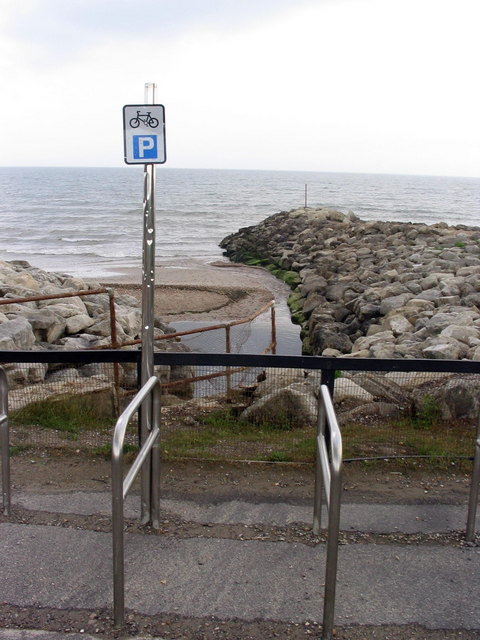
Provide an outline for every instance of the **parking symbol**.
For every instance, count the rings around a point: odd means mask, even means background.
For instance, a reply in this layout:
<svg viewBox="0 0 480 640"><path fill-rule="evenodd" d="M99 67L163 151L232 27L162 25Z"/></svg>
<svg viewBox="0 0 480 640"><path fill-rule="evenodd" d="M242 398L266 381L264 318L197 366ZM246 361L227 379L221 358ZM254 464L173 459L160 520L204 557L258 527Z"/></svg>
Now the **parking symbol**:
<svg viewBox="0 0 480 640"><path fill-rule="evenodd" d="M157 159L157 135L133 135L133 155L134 159L142 160L145 159Z"/></svg>

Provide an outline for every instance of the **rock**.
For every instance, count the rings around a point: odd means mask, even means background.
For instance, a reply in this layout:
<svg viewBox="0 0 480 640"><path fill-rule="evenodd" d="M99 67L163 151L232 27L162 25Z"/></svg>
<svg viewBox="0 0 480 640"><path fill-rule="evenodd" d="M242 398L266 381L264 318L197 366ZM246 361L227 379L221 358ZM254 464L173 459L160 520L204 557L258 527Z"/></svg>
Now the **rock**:
<svg viewBox="0 0 480 640"><path fill-rule="evenodd" d="M2 344L2 340L6 339L7 342L13 342L15 349L24 350L30 349L35 343L35 337L30 324L24 317L19 317L0 324L0 344Z"/></svg>
<svg viewBox="0 0 480 640"><path fill-rule="evenodd" d="M265 422L279 429L285 429L302 427L308 425L315 425L317 420L316 402L310 386L307 382L291 383L288 387L281 388L262 396L242 412L240 417L245 420L260 422Z"/></svg>
<svg viewBox="0 0 480 640"><path fill-rule="evenodd" d="M444 337L431 342L428 346L422 349L423 356L427 358L457 360L463 358L468 352L466 345L453 338L448 338Z"/></svg>
<svg viewBox="0 0 480 640"><path fill-rule="evenodd" d="M364 403L373 401L373 396L361 386L357 384L351 379L342 377L336 379L334 387L334 402L337 404L343 403L348 401L356 403L360 402Z"/></svg>
<svg viewBox="0 0 480 640"><path fill-rule="evenodd" d="M426 389L421 389L414 391L413 395L416 411L425 413L427 406L430 413L437 413L444 420L469 419L476 422L478 418L480 407L480 381L476 375L465 375L461 377L451 377L444 384Z"/></svg>
<svg viewBox="0 0 480 640"><path fill-rule="evenodd" d="M402 307L412 298L413 298L413 294L409 293L404 293L399 295L385 298L382 301L380 305L380 314L385 316L391 312Z"/></svg>
<svg viewBox="0 0 480 640"><path fill-rule="evenodd" d="M66 327L66 323L63 317L59 316L50 309L31 309L27 308L23 310L22 316L27 319L32 328L37 342L43 342L54 343L63 335Z"/></svg>
<svg viewBox="0 0 480 640"><path fill-rule="evenodd" d="M276 213L257 225L241 229L221 242L227 256L240 261L250 257L269 262L275 271L281 256L288 260L290 270L297 271L301 281L294 291L296 321L302 324L304 351L314 354L337 353L354 357L424 357L422 350L426 348L428 357L477 358L475 336L470 335L466 342L456 330L451 335L441 333L450 326L480 326L480 264L479 229L439 224L432 225L361 220L354 216L323 208ZM393 334L384 344L362 340L381 331L378 327ZM467 344L467 351L449 340L438 343L426 343L427 339L440 335Z"/></svg>
<svg viewBox="0 0 480 640"><path fill-rule="evenodd" d="M271 393L277 389L286 387L297 382L303 382L305 378L304 370L299 369L268 368L262 375L262 379L257 386L254 392L254 397L262 397Z"/></svg>
<svg viewBox="0 0 480 640"><path fill-rule="evenodd" d="M393 404L399 409L409 409L412 401L409 393L391 379L383 375L372 373L359 373L351 377L353 381L371 395L375 401L381 401L387 403Z"/></svg>
<svg viewBox="0 0 480 640"><path fill-rule="evenodd" d="M95 320L86 314L80 314L71 316L66 319L66 332L69 334L77 334L81 332L95 324Z"/></svg>

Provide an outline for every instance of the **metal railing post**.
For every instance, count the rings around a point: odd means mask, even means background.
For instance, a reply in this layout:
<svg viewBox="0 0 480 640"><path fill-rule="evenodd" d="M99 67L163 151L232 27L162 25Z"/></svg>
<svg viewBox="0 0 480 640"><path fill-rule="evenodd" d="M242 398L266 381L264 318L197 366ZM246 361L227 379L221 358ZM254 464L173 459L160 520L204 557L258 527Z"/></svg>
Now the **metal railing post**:
<svg viewBox="0 0 480 640"><path fill-rule="evenodd" d="M112 288L107 287L106 289L109 299L110 330L111 334L111 344L113 349L117 349L119 347L117 335L116 324L115 295ZM120 414L120 371L118 363L113 363L114 375L114 394L116 417Z"/></svg>
<svg viewBox="0 0 480 640"><path fill-rule="evenodd" d="M342 452L342 440L331 397L328 387L322 383L319 394L319 412L317 424L315 489L313 530L316 534L320 533L322 494L324 488L328 515L328 531L326 561L322 640L332 640L333 636L334 613L336 589L340 519L341 488Z"/></svg>
<svg viewBox="0 0 480 640"><path fill-rule="evenodd" d="M271 336L272 354L276 354L277 337L276 334L276 316L275 307L273 304L271 307Z"/></svg>
<svg viewBox="0 0 480 640"><path fill-rule="evenodd" d="M0 428L2 475L2 496L3 512L5 516L10 516L11 498L10 465L9 438L8 405L8 381L4 370L0 367Z"/></svg>
<svg viewBox="0 0 480 640"><path fill-rule="evenodd" d="M475 450L471 483L469 501L466 531L466 540L473 543L475 536L475 526L477 509L479 496L480 474L480 418L477 427L477 436L475 446Z"/></svg>
<svg viewBox="0 0 480 640"><path fill-rule="evenodd" d="M226 324L225 327L225 353L231 353L231 336L230 325ZM226 390L227 398L230 397L231 387L231 368L226 366Z"/></svg>

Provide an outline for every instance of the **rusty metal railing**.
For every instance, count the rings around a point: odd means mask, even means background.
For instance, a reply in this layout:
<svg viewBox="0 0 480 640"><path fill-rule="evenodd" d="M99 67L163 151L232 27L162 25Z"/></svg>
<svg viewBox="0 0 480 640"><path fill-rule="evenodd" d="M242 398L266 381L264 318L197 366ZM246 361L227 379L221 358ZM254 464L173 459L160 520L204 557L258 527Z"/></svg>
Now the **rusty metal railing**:
<svg viewBox="0 0 480 640"><path fill-rule="evenodd" d="M116 349L123 345L118 344L116 324L115 297L113 289L109 287L105 287L91 290L81 290L74 292L67 292L55 294L46 294L35 296L31 296L20 298L6 298L0 299L0 306L12 304L20 304L28 302L32 302L79 297L101 294L107 294L109 297L109 312L110 324L111 344L106 348L112 348ZM114 376L114 398L116 412L118 416L120 404L119 398L120 380L120 371L118 362L113 364Z"/></svg>
<svg viewBox="0 0 480 640"><path fill-rule="evenodd" d="M48 294L18 298L6 298L0 299L0 305L17 304L75 297L83 297L91 295L104 294L109 295L109 311L111 340L109 344L90 347L86 350L96 350L119 349L123 347L139 345L142 341L138 339L123 342L119 342L116 325L115 294L111 286L91 290L81 290L74 292L67 292L55 294ZM219 330L225 330L225 353L231 353L231 328L237 326L253 322L258 317L270 309L271 325L271 333L270 342L260 354L276 353L276 330L275 301L272 300L247 317L236 320L198 328L155 336L154 341L168 340ZM162 388L168 388L205 380L221 377L226 377L227 394L231 387L231 376L246 369L245 367L232 370L227 366L224 371L172 382L162 383ZM116 415L120 414L120 367L119 363L113 363L114 377L114 396ZM130 395L135 392L127 392L122 395Z"/></svg>

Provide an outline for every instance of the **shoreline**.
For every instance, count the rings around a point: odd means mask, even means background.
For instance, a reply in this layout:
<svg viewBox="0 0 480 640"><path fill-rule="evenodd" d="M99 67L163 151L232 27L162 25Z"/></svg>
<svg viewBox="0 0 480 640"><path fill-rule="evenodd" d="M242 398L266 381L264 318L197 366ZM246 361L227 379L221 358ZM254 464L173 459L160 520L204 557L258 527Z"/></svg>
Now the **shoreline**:
<svg viewBox="0 0 480 640"><path fill-rule="evenodd" d="M180 267L156 265L155 276L155 313L167 322L182 321L227 321L246 318L272 300L279 306L285 305L290 289L264 269L226 262L215 262L209 264ZM132 295L141 301L142 289L142 268L125 267L122 274L97 279L104 286L110 286L120 293ZM93 277L85 280L91 282Z"/></svg>

